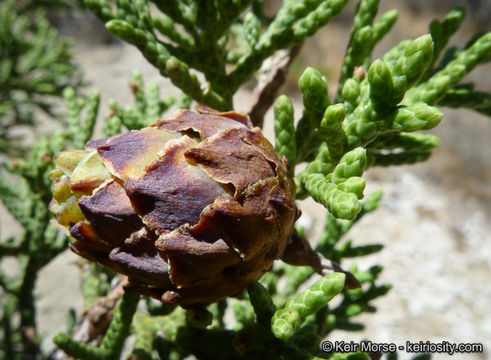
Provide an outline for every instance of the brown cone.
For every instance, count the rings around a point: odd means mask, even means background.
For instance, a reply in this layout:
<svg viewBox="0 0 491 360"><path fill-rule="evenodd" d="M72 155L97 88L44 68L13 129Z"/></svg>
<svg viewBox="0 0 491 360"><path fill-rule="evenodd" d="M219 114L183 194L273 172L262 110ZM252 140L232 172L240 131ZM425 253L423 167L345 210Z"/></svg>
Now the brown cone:
<svg viewBox="0 0 491 360"><path fill-rule="evenodd" d="M172 119L159 120L147 128L87 143L86 154L78 152L73 156L67 151L60 158L64 161L57 171L65 176L77 175L77 188L72 190L82 214L64 204L65 196L57 196L51 207L58 217L60 223L69 224L71 234L77 241L70 247L78 254L127 275L130 281L128 290L159 298L163 301L187 306L212 303L224 297L238 294L269 270L274 260L281 258L292 233L297 211L294 202L294 184L288 176L286 161L279 158L274 149L257 128L253 128L247 116L233 112L221 113L199 104L195 111L179 110ZM82 164L90 156L90 166ZM69 219L62 218L63 214L71 214ZM104 168L110 173L106 176Z"/></svg>

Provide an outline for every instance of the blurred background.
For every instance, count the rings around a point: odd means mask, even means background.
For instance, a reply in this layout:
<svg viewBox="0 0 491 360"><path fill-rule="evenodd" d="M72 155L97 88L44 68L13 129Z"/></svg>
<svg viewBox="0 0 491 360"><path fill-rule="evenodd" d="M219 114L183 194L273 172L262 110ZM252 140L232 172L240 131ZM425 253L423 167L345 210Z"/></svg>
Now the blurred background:
<svg viewBox="0 0 491 360"><path fill-rule="evenodd" d="M491 120L472 111L443 109L445 113L444 121L433 131L443 142L426 163L409 166L370 169L367 173L367 193L381 187L384 191L384 197L380 208L362 220L351 233L354 244L381 243L386 246L382 252L358 262L361 269L377 263L384 265L382 280L391 283L393 287L389 293L376 301L377 313L360 316L358 321L366 325L365 330L355 333L335 332L336 339L345 341L366 339L376 342L392 342L403 345L405 341L460 342L484 343L485 353L453 355L455 359L491 359L491 222ZM133 70L140 70L145 81L158 80L163 95L180 93L149 64L136 48L113 37L93 15L78 7L69 11L57 8L48 11L48 19L64 35L74 39L74 60L86 85L80 91L87 94L94 89L100 90L102 115L108 112L108 99L115 99L121 104L133 102L128 82ZM399 19L391 32L374 51L375 58L402 40L428 33L428 25L433 18L441 18L457 4L465 5L468 13L461 29L452 39L450 44L463 44L478 30L491 30L491 0L471 0L465 1L381 0L379 14L394 8L399 11ZM335 90L357 1L352 1L338 17L306 42L300 55L292 66L282 91L296 100L296 118L300 117L301 101L296 81L306 66L313 66L327 76L332 94ZM39 300L39 325L48 346L54 333L64 329L66 315L70 307L78 309L82 306L76 257L67 251L43 270L37 284L36 294ZM303 214L300 220L314 239L323 225L323 209L313 202L307 201L301 204ZM469 80L476 82L476 90L491 92L491 63L472 71ZM26 135L28 143L39 133L51 133L57 125L43 120L43 114L38 127L15 126L14 133ZM20 229L0 204L0 236L7 237ZM235 98L235 108L239 111L247 110L254 85L251 81ZM265 120L265 133L272 139L272 114L270 110ZM278 1L268 1L268 7L272 14L278 6ZM435 354L434 359L448 358L445 354ZM400 359L410 358L402 352ZM56 101L53 107L63 109Z"/></svg>

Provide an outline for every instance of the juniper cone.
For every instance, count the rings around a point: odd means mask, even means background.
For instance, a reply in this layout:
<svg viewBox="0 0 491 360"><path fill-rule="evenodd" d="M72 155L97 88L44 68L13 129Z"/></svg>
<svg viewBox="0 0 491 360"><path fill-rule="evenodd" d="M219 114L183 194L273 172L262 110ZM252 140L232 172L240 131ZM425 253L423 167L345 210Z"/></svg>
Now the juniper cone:
<svg viewBox="0 0 491 360"><path fill-rule="evenodd" d="M69 247L78 254L127 275L129 282L128 289L160 299L165 302L184 305L205 304L239 293L269 270L274 260L282 257L288 244L292 242L293 226L299 214L294 202L295 187L287 171L287 160L280 158L258 128L254 128L246 115L233 112L221 113L199 105L197 111L179 110L171 120L159 120L147 128L89 142L83 150L61 152L56 157L56 169L50 174L55 180L50 210L56 214L58 223L68 228L75 241ZM306 262L322 272L309 245L291 247L297 254L296 263ZM324 268L334 270L335 264Z"/></svg>

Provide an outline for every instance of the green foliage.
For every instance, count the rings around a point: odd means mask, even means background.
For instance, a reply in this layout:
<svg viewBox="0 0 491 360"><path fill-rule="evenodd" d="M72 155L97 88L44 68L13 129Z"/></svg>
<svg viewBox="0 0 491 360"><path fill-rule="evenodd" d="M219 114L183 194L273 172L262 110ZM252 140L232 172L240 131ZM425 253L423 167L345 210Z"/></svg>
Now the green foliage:
<svg viewBox="0 0 491 360"><path fill-rule="evenodd" d="M44 112L51 118L55 116L53 108L55 98L61 97L63 90L67 85L76 86L80 83L74 75L77 69L71 60L71 41L61 37L44 16L43 11L34 11L31 6L32 2L28 1L23 6L12 0L8 0L0 2L0 151L15 155L19 154L20 141L13 136L11 130L20 125L33 125L39 121L39 116L36 112Z"/></svg>
<svg viewBox="0 0 491 360"><path fill-rule="evenodd" d="M241 15L253 1L249 0L219 1L184 1L180 0L164 1L159 0L147 1L118 0L116 9L112 8L108 0L85 0L86 5L105 23L109 31L136 46L150 63L158 69L162 75L170 78L173 83L196 101L218 109L227 110L233 107L233 96L240 86L250 78L260 67L266 58L273 55L275 51L301 43L307 37L312 35L342 10L348 0L308 1L285 1L274 20L267 24L267 20L255 14L260 12L258 3L253 6L253 12L249 12L243 18ZM205 78L204 84L196 77L196 72L202 73ZM150 4L154 5L161 12L150 11ZM184 27L184 32L176 31L176 24Z"/></svg>
<svg viewBox="0 0 491 360"><path fill-rule="evenodd" d="M93 305L99 297L105 295L110 288L110 282L114 275L113 272L95 263L87 263L81 270L81 290L84 301L84 308L87 309Z"/></svg>
<svg viewBox="0 0 491 360"><path fill-rule="evenodd" d="M472 45L465 49L458 51L453 54L453 60L447 63L444 67L435 69L435 73L425 82L410 90L404 100L406 103L419 101L423 101L429 104L437 104L440 99L450 90L458 85L459 81L475 67L478 65L489 61L491 57L491 33L487 33L476 39Z"/></svg>
<svg viewBox="0 0 491 360"><path fill-rule="evenodd" d="M324 306L336 295L342 290L344 285L345 275L340 273L333 273L323 278L307 289L299 294L289 301L280 309L275 312L272 318L272 329L275 336L283 340L288 340L305 321L307 317L317 312L320 308Z"/></svg>
<svg viewBox="0 0 491 360"><path fill-rule="evenodd" d="M116 117L120 119L122 124L129 130L139 129L149 125L158 119L175 101L173 96L167 96L161 100L159 88L155 81L150 82L146 90L145 90L141 72L135 71L130 83L130 87L134 97L135 102L135 106L127 106L124 108L113 100L109 101L111 112L110 117ZM119 134L119 130L114 132Z"/></svg>
<svg viewBox="0 0 491 360"><path fill-rule="evenodd" d="M428 72L435 52L431 35L425 35L413 41L403 43L390 51L396 53L373 62L368 69L368 75L362 81L357 74L345 81L340 99L344 101L344 114L340 103L329 106L324 99L316 112L325 111L325 118L318 127L312 122L313 127L306 126L305 117L301 118L297 127L297 146L307 154L300 158L304 160L313 159L304 171L297 175L298 198L303 198L309 194L317 201L323 204L335 215L342 218L353 218L361 208L355 198L360 197L364 185L360 179L355 179L344 187L336 186L329 177L341 160L339 155L361 146L365 148L369 166L409 164L427 159L431 153L431 149L438 145L438 140L430 135L412 132L431 129L439 123L443 115L440 110L430 105L436 103L441 97L443 105L468 106L484 113L489 106L487 94L482 94L472 101L463 99L471 90L458 86L458 81L478 64L489 60L491 52L491 34L484 34L466 49L454 54L455 58L444 67L425 80L423 75ZM319 82L311 85L320 92L325 86ZM310 80L314 71L308 67L304 72ZM325 90L318 100L328 94ZM333 106L337 106L335 119ZM456 96L460 89L462 96ZM316 78L320 80L320 75L316 73ZM337 126L340 122L342 131ZM324 131L327 126L331 131ZM324 137L323 145L319 146Z"/></svg>
<svg viewBox="0 0 491 360"><path fill-rule="evenodd" d="M293 106L290 99L286 96L282 94L277 100L274 105L275 125L274 123L275 135L275 148L279 155L283 155L286 157L289 163L290 167L294 168L296 161L296 145L295 138L294 119Z"/></svg>
<svg viewBox="0 0 491 360"><path fill-rule="evenodd" d="M346 81L351 78L356 67L361 66L367 67L370 63L370 56L372 51L375 46L390 30L395 23L398 15L395 10L389 11L381 16L377 22L373 23L377 11L379 0L365 0L359 2L353 25L351 30L351 34L341 71L338 90L336 98L337 103L341 101L341 94Z"/></svg>
<svg viewBox="0 0 491 360"><path fill-rule="evenodd" d="M53 168L53 159L54 155L83 138L90 138L93 129L92 120L93 115L88 111L84 122L78 116L84 104L97 113L99 95L95 91L88 100L77 99L69 96L74 90L66 90L67 107L76 110L71 113L70 130L65 133L56 133L48 139L43 137L32 147L27 158L10 163L1 168L0 185L0 200L23 229L19 236L1 243L0 261L9 258L14 259L19 263L20 273L13 278L0 271L0 285L5 294L1 301L12 305L12 311L20 315L20 324L14 324L14 317L4 313L2 322L12 335L1 340L10 341L17 336L21 340L10 357L3 353L4 358L15 359L20 358L22 354L35 356L39 351L39 340L36 333L35 312L36 312L33 294L34 285L39 271L55 257L67 248L68 238L51 225L48 207L51 200L51 181L49 175ZM25 331L20 331L26 328L32 329L33 335L28 336ZM1 349L10 347L0 346Z"/></svg>
<svg viewBox="0 0 491 360"><path fill-rule="evenodd" d="M396 22L397 12L389 11L376 20L378 0L361 0L356 13L335 99L329 97L327 80L317 69L307 68L298 81L304 107L299 120L295 122L292 101L283 94L274 105L275 148L289 161L291 175L295 177L298 200L310 196L327 209L324 230L315 243L317 252L337 263L379 252L384 245L359 243L345 236L353 225L378 207L382 194L379 190L364 197L365 180L361 177L368 167L406 164L425 160L439 143L437 136L421 132L437 126L443 115L434 105L469 108L491 116L490 95L474 90L473 84L459 84L462 78L476 66L491 60L491 33L474 37L463 49L445 50L445 46L462 21L464 14L461 8L454 9L440 22L435 20L430 27L431 34L402 42L372 62L371 51ZM240 295L207 306L189 309L159 304L147 299L139 304L138 296L125 293L102 340L89 344L74 340L69 333L58 333L53 342L67 354L80 359L118 359L127 336L134 335L134 343L128 346L132 359L181 359L192 355L199 359L368 359L367 353L325 354L319 348L320 342L336 329L356 331L364 327L355 320L359 314L374 312L373 300L389 292L390 284L379 284L380 264L362 270L353 262L350 271L362 285L357 289L343 289L346 275L338 271L319 278L311 267L295 267L281 262ZM147 60L184 92L176 107L188 109L192 100L220 109L232 109L233 95L275 51L300 43L340 12L347 0L285 0L274 18L266 18L260 1L115 0L115 6L107 0L85 0L87 7L103 20L110 31L139 48ZM34 288L38 272L67 246L69 239L51 226L48 208L51 196L52 157L65 148L82 148L94 132L99 106L99 93L82 98L71 88L64 89L62 80L69 72L67 46L43 25L35 28L46 35L21 38L21 31L31 31L30 18L19 16L13 9L13 0L0 4L1 28L0 41L4 41L15 23L12 39L5 49L16 49L19 62L9 66L10 55L0 59L0 77L16 79L18 68L46 70L46 75L20 89L26 93L32 88L38 94L63 95L67 111L64 131L38 141L27 158L1 167L0 200L23 229L18 236L0 241L0 263L8 258L18 261L20 272L14 277L0 270L1 306L0 360L40 357L40 338L36 332ZM175 101L169 97L161 98L155 82L144 86L141 74L135 71L130 85L135 100L134 105L124 107L112 100L103 125L104 137L140 128L158 119ZM86 308L107 292L114 274L93 264L81 266L82 292ZM0 111L22 113L25 102L4 102L3 89ZM29 97L29 106L44 106Z"/></svg>
<svg viewBox="0 0 491 360"><path fill-rule="evenodd" d="M116 310L110 325L102 341L100 348L93 348L86 344L75 341L69 335L62 333L58 333L53 340L58 347L74 357L82 359L114 359L120 356L126 337L129 335L131 323L140 297L137 295L125 293L119 305Z"/></svg>
<svg viewBox="0 0 491 360"><path fill-rule="evenodd" d="M23 230L19 236L0 241L0 263L7 259L15 259L20 269L20 273L13 277L0 270L0 286L5 296L0 299L0 303L10 309L1 314L4 336L0 338L0 349L7 349L4 353L0 350L0 359L19 359L24 355L40 354L39 339L36 333L34 287L38 272L60 253L66 250L69 239L50 224L51 216L48 207L52 198L52 182L49 175L53 168L53 157L62 150L69 148L81 148L92 137L99 108L100 95L96 90L87 98L77 96L73 88L65 88L63 95L67 111L65 131L56 133L49 138L41 138L31 149L26 159L17 160L0 167L0 199L9 212L21 226ZM172 102L171 98L160 99L158 87L154 84L149 85L148 95L144 92L140 74L135 72L132 87L135 100L135 108L130 106L121 112L121 120L115 115L105 118L104 130L120 133L123 125L129 129L135 126L135 115L142 126L150 121L156 120ZM82 270L82 291L86 307L90 306L100 296L105 294L109 288L109 281L114 275L98 266L92 265ZM25 328L31 328L35 336L26 336ZM20 317L20 323L16 323L14 314ZM66 345L69 349L74 346L69 340ZM114 127L114 118L119 120L118 126ZM120 107L115 102L111 102L111 106ZM119 332L119 328L115 328L115 337Z"/></svg>

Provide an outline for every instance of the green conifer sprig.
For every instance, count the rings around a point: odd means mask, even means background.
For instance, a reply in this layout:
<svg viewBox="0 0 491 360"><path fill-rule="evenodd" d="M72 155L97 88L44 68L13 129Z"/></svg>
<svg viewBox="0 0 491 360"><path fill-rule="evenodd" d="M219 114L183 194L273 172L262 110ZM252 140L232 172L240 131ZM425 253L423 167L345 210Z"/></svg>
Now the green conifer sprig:
<svg viewBox="0 0 491 360"><path fill-rule="evenodd" d="M283 95L278 98L274 105L274 111L275 121L274 125L275 135L275 148L279 155L283 155L286 157L289 163L290 169L294 169L296 161L296 147L295 136L294 119L293 106L290 99L286 96Z"/></svg>
<svg viewBox="0 0 491 360"><path fill-rule="evenodd" d="M374 266L364 271L358 271L355 264L349 269L359 280L363 284L362 288L354 290L347 290L341 304L330 310L329 319L330 327L329 331L338 328L349 330L358 329L364 325L352 322L352 318L364 312L373 312L377 309L369 303L376 298L384 295L389 291L391 286L387 284L378 285L374 283L382 269L380 266Z"/></svg>
<svg viewBox="0 0 491 360"><path fill-rule="evenodd" d="M149 11L148 1L131 2L127 0L116 0L117 9L113 9L107 0L86 0L86 5L103 21L111 32L138 47L149 62L159 69L162 75L170 78L172 82L195 100L218 109L232 109L232 96L260 67L265 59L278 50L290 47L301 42L328 22L342 10L348 0L308 1L285 2L275 18L261 35L260 18L249 12L242 21L239 16L250 4L252 0L239 0L227 3L210 1L196 2L187 2L182 0L164 1L152 1L162 13L158 15ZM205 83L201 83L192 69L203 73L206 79ZM175 23L183 25L186 34L179 33L175 30ZM233 60L236 64L230 72L226 71L225 64ZM237 37L235 43L239 48L228 46L230 37ZM158 35L164 35L168 40L161 40Z"/></svg>
<svg viewBox="0 0 491 360"><path fill-rule="evenodd" d="M371 39L367 46L369 47L368 51L368 55L365 60L364 67L368 67L370 63L370 55L375 47L392 28L396 22L398 17L398 12L395 10L390 10L385 13L372 25L371 30Z"/></svg>
<svg viewBox="0 0 491 360"><path fill-rule="evenodd" d="M348 291L343 298L348 297L352 302L347 312L346 307L340 305L331 308L323 307L313 316L307 318L303 326L290 338L289 342L294 344L306 352L317 354L323 358L326 354L319 354L316 350L322 339L336 328L359 329L362 324L352 323L346 313L351 317L362 312L373 312L374 308L368 302L376 296L381 296L388 289L387 285L381 286L375 284L376 279L381 270L381 266L375 266L365 271L360 271L354 266L350 269L363 284L368 284L366 289L355 296ZM352 256L344 249L347 249L346 243L350 243L349 240L339 246L340 241L349 229L366 214L372 211L377 207L381 197L381 192L377 191L368 195L363 203L363 209L354 220L339 220L328 214L325 229L319 241L317 250L335 261L340 262L342 258ZM287 281L285 288L289 297L296 293L298 287L313 276L313 270L307 266L301 268L284 265L280 268L285 270ZM360 251L366 255L374 251L380 251L381 245L359 246ZM371 288L370 292L366 293Z"/></svg>
<svg viewBox="0 0 491 360"><path fill-rule="evenodd" d="M251 305L253 306L256 317L258 323L263 325L271 321L271 319L275 313L276 308L267 289L259 282L255 282L250 284L248 288L248 292L250 299Z"/></svg>
<svg viewBox="0 0 491 360"><path fill-rule="evenodd" d="M454 59L448 63L445 67L437 72L429 78L427 82L423 83L409 91L406 95L404 101L406 103L421 101L430 104L435 104L441 99L450 88L454 86L468 73L476 66L482 63L489 61L491 57L491 32L481 36L467 49L457 52Z"/></svg>
<svg viewBox="0 0 491 360"><path fill-rule="evenodd" d="M435 62L433 56L441 51L448 39L441 39L435 53L432 39L427 35L413 41L406 41L397 46L384 58L372 64L365 79L354 77L346 81L342 93L344 100L344 114L339 106L343 132L336 137L346 140L338 147L342 154L359 145L364 145L367 150L366 164L371 166L412 163L426 159L440 142L434 135L414 132L433 128L441 121L442 113L431 105L436 102L418 91L425 88L437 88L438 82L448 81L453 87L474 65L487 60L487 41L485 35L478 38L466 49L455 54L455 60L449 62L425 83L425 74L431 74ZM317 155L297 177L297 185L302 195L302 184L313 198L323 203L330 211L326 233L321 239L318 249L329 258L339 261L343 258L369 254L381 250L382 246L378 244L353 247L351 240L340 243L339 239L364 212L350 221L336 219L332 214L339 216L337 209L333 209L329 200L335 200L333 179L348 180L339 172L338 161L334 155L335 144L320 136L323 130L329 130L329 136L339 130L336 126L339 120L319 124L311 121L312 116L303 116L297 127L297 139L308 139L297 143L300 153L297 157L297 163L308 160L311 155L301 157L310 150L301 147L308 143L317 148ZM349 291L343 299L342 304L330 311L329 322L331 329L340 328L351 330L360 329L362 325L352 322L351 318L363 312L371 312L375 310L370 304L371 300L386 293L391 286L374 284L381 269L378 265L366 271L358 271L355 266L350 269L361 281L370 285L357 290ZM464 85L450 90L446 99L448 105L473 107L477 109L486 109L487 94L481 94L474 100L464 98L474 90ZM290 280L287 289L291 292L310 277L314 271L310 269L295 270L295 275L286 267L286 274ZM327 93L324 84L318 82L319 96L304 103L307 114L312 114L317 100L321 110L342 104L325 105ZM448 37L460 21L460 9L444 20ZM312 324L308 323L299 333L310 331ZM355 187L361 180L355 176L352 181ZM315 81L311 83L314 89L309 88L310 93L315 93ZM438 96L445 95L450 87L445 88ZM322 78L319 73L307 78ZM378 196L371 202L376 205ZM314 71L308 68L309 76ZM300 87L305 99L305 90ZM367 210L374 209L368 205ZM412 94L420 94L412 98ZM352 188L352 193L358 192ZM351 205L352 210L357 205Z"/></svg>
<svg viewBox="0 0 491 360"><path fill-rule="evenodd" d="M261 21L254 13L250 12L245 16L244 21L244 26L243 26L245 34L245 38L247 42L249 50L250 52L255 47L259 40L261 33Z"/></svg>
<svg viewBox="0 0 491 360"><path fill-rule="evenodd" d="M89 360L96 360L115 359L119 358L124 342L129 333L133 317L139 300L139 296L134 294L125 293L119 305L116 309L110 325L101 343L100 347L96 348L90 345L73 340L70 335L63 333L57 333L53 340L57 346L70 356L80 359Z"/></svg>
<svg viewBox="0 0 491 360"><path fill-rule="evenodd" d="M369 162L374 166L389 166L398 165L413 164L427 160L431 155L431 151L401 151L403 152L388 153L388 154L377 152L369 152Z"/></svg>
<svg viewBox="0 0 491 360"><path fill-rule="evenodd" d="M354 219L350 220L337 219L329 212L326 217L324 230L318 240L316 250L327 258L341 264L342 259L352 257L349 251L355 249L357 256L362 254L367 255L373 252L381 250L381 244L376 244L352 248L350 239L340 246L338 245L340 241L353 225L357 222L364 216L377 208L382 196L382 191L374 191L366 196L362 204L362 209ZM300 286L314 274L314 270L309 267L301 267L301 268L284 265L287 281L286 286L286 294L294 294ZM349 242L349 246L345 245Z"/></svg>
<svg viewBox="0 0 491 360"><path fill-rule="evenodd" d="M437 143L434 137L418 134L411 136L407 132L431 129L439 123L443 115L441 111L431 105L442 99L442 104L471 107L485 114L488 110L488 95L484 93L476 93L476 98L470 100L469 95L472 90L457 86L454 90L449 87L456 85L460 79L477 65L488 60L490 55L489 34L484 34L474 40L468 48L456 54L454 59L424 82L424 77L434 64L433 57L438 55L441 49L435 51L431 35L425 35L413 41L404 41L393 49L381 59L375 61L370 65L366 78L361 81L358 75L346 80L340 94L344 102L345 117L342 121L342 132L336 126L342 115L341 103L330 105L321 74L310 68L306 69L303 76L307 81L309 91L304 90L308 87L299 81L300 89L304 95L305 113L297 125L296 136L298 153L296 162L311 161L306 169L296 177L297 198L305 198L308 190L318 200L330 209L329 200L341 195L333 186L322 181L320 176L309 176L317 174L327 175L332 170L343 153L358 146L367 147L370 166L379 165L383 166L405 164L426 160ZM462 12L459 8L449 14L444 20L445 34L440 34L439 45L442 49L461 20ZM316 109L315 114L325 110L328 117L328 106L338 108L337 121L332 121L332 127L326 118L320 127L312 118L318 119L319 115L313 115L312 109ZM343 202L357 204L344 196ZM371 19L372 15L367 14L365 19Z"/></svg>
<svg viewBox="0 0 491 360"><path fill-rule="evenodd" d="M352 113L359 103L360 101L360 80L358 76L354 78L347 79L343 86L341 94L343 99L344 99L344 103L346 110L348 114Z"/></svg>
<svg viewBox="0 0 491 360"><path fill-rule="evenodd" d="M76 94L73 88L66 88L63 93L64 100L67 107L67 135L72 141L73 147L77 149L83 148L92 135L94 130L97 115L99 107L100 95L98 91L93 92L88 99L76 98ZM85 107L85 120L81 120L81 112Z"/></svg>
<svg viewBox="0 0 491 360"><path fill-rule="evenodd" d="M87 344L79 342L73 339L70 335L63 333L58 333L54 336L53 341L54 343L67 354L69 354L73 357L80 359L87 360L103 360L104 356L103 352L99 349Z"/></svg>
<svg viewBox="0 0 491 360"><path fill-rule="evenodd" d="M304 109L303 114L297 126L296 133L297 162L310 161L314 155L314 149L318 148L322 142L318 133L318 129L320 125L325 109L331 104L327 90L327 79L317 70L308 66L302 74L298 82L299 88L303 96Z"/></svg>
<svg viewBox="0 0 491 360"><path fill-rule="evenodd" d="M399 132L401 133L390 134L390 133L385 136L379 138L379 142L370 147L373 149L381 148L388 149L403 149L409 151L430 150L437 147L440 143L440 139L436 136L431 134L426 134L414 132L413 133Z"/></svg>
<svg viewBox="0 0 491 360"><path fill-rule="evenodd" d="M342 273L334 273L324 277L306 290L296 296L275 312L271 321L274 335L282 340L286 340L293 336L296 331L309 315L313 314L320 308L325 305L337 294L343 289L345 277Z"/></svg>
<svg viewBox="0 0 491 360"><path fill-rule="evenodd" d="M124 342L129 334L132 320L134 314L139 300L139 295L128 293L124 293L121 301L114 314L113 319L103 339L100 347L108 359L118 358L121 352Z"/></svg>
<svg viewBox="0 0 491 360"><path fill-rule="evenodd" d="M68 239L49 223L51 218L48 208L52 195L49 174L53 168L53 158L55 154L70 146L84 139L90 138L93 130L93 124L98 108L98 93L94 92L89 99L81 99L73 96L73 90L65 90L65 98L70 115L70 119L66 133L57 132L49 138L41 138L31 149L26 159L14 161L1 167L0 186L0 199L23 229L19 236L5 243L0 244L8 249L0 257L0 262L8 257L17 259L21 273L12 278L0 271L0 286L8 293L6 301L14 306L16 315L20 315L20 324L15 325L14 316L4 319L4 327L10 329L12 338L19 337L18 343L21 353L35 355L39 353L39 338L28 336L21 329L28 327L36 331L36 310L33 292L38 272L56 256L66 249ZM84 120L79 116L84 104L88 107ZM12 359L17 359L19 355L15 355Z"/></svg>
<svg viewBox="0 0 491 360"><path fill-rule="evenodd" d="M391 10L385 13L373 24L378 8L379 0L364 0L359 3L351 31L351 35L343 62L336 98L336 102L340 102L343 98L346 99L342 94L345 84L352 76L353 72L357 66L363 66L367 69L370 64L370 57L374 48L391 29L397 20L398 14L396 10Z"/></svg>
<svg viewBox="0 0 491 360"><path fill-rule="evenodd" d="M334 166L332 157L327 142L322 144L316 157L312 162L310 162L305 171L306 174L313 174L318 173L326 176L332 170ZM299 176L300 179L303 173L302 172Z"/></svg>
<svg viewBox="0 0 491 360"><path fill-rule="evenodd" d="M350 38L342 66L337 98L337 102L341 100L339 96L346 80L351 77L356 66L361 66L364 62L365 58L370 54L370 45L368 45L371 41L371 26L377 13L379 0L363 0L359 2L351 31Z"/></svg>
<svg viewBox="0 0 491 360"><path fill-rule="evenodd" d="M460 26L465 16L465 10L463 7L459 6L450 11L444 18L441 22L436 19L431 22L429 27L434 43L434 50L432 62L427 72L424 77L426 80L431 74L431 72L435 63L451 37L454 35Z"/></svg>
<svg viewBox="0 0 491 360"><path fill-rule="evenodd" d="M343 9L347 2L346 0L312 1L300 0L302 1L285 1L274 19L260 38L253 52L248 53L238 60L236 67L233 69L229 76L234 84L234 91L255 72L259 69L263 61L277 50L290 47L301 42L307 37L313 34L322 26L326 24Z"/></svg>
<svg viewBox="0 0 491 360"><path fill-rule="evenodd" d="M322 118L319 130L319 135L325 142L329 150L329 154L333 163L341 157L345 141L345 135L342 129L342 123L346 115L345 104L335 104L329 106L326 108Z"/></svg>
<svg viewBox="0 0 491 360"><path fill-rule="evenodd" d="M61 97L64 88L69 85L74 86L80 85L80 81L75 74L77 70L72 61L71 48L72 44L71 40L61 37L55 28L51 26L41 10L37 11L30 7L31 2L27 1L24 7L13 0L5 0L0 5L0 119L0 151L13 155L20 155L19 151L23 146L19 139L12 135L11 130L20 125L35 125L40 118L35 112L43 112L53 119L59 115L54 109L54 99Z"/></svg>
<svg viewBox="0 0 491 360"><path fill-rule="evenodd" d="M151 317L143 313L137 312L134 316L132 326L132 328L135 334L135 341L132 353L132 355L135 359L148 360L152 360L152 354L154 346L154 342L158 328L155 325L155 321L152 321Z"/></svg>
<svg viewBox="0 0 491 360"><path fill-rule="evenodd" d="M130 82L130 88L134 97L135 106L128 105L124 108L114 100L109 100L109 105L111 109L110 117L117 117L125 127L129 130L139 129L149 125L160 118L163 113L172 105L174 104L175 100L173 96L167 96L161 99L160 96L160 91L157 83L153 81L148 84L147 89L145 89L142 75L139 71L135 71Z"/></svg>
<svg viewBox="0 0 491 360"><path fill-rule="evenodd" d="M361 206L358 200L358 196L355 194L350 192L346 192L340 189L334 184L332 182L328 182L324 176L320 174L309 174L305 183L305 187L314 200L325 206L331 213L335 214L336 217L344 219L352 219L361 210Z"/></svg>
<svg viewBox="0 0 491 360"><path fill-rule="evenodd" d="M312 127L317 128L319 127L324 111L331 103L328 94L327 79L317 70L308 66L299 79L298 84L299 88L303 95L304 115L309 120Z"/></svg>

